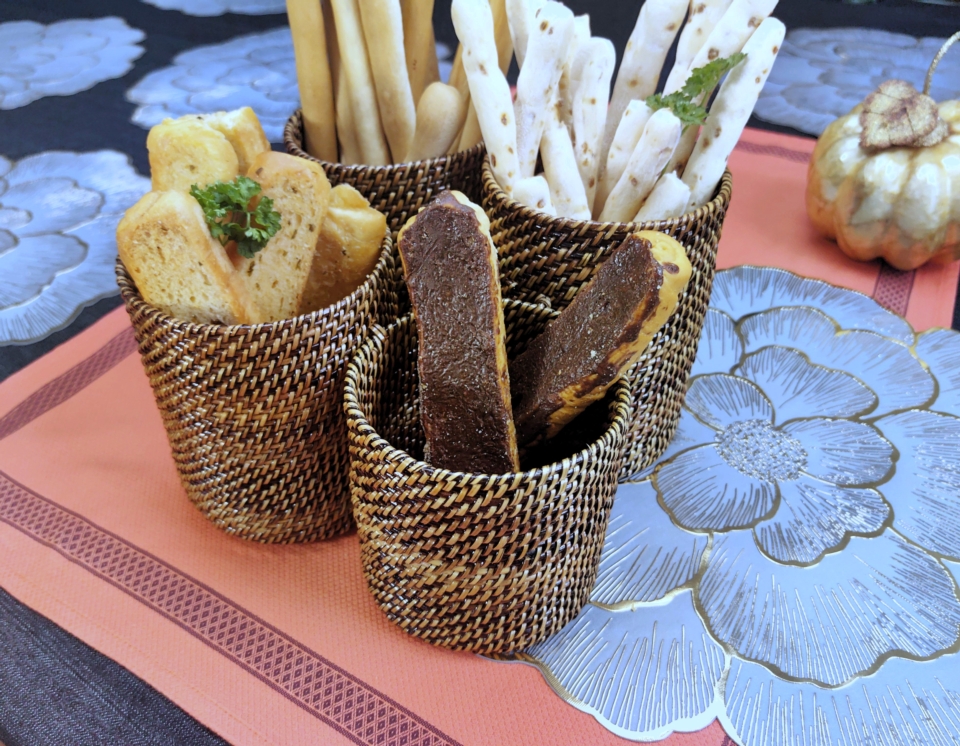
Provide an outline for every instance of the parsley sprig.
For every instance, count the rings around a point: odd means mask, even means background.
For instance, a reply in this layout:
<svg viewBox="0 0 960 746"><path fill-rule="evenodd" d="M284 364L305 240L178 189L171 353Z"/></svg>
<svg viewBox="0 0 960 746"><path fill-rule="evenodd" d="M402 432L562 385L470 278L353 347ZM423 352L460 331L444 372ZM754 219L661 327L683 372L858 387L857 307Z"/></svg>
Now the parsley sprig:
<svg viewBox="0 0 960 746"><path fill-rule="evenodd" d="M747 56L743 53L737 53L725 58L718 58L703 66L693 70L682 88L670 94L654 94L644 100L653 111L668 107L684 126L702 124L707 117L706 101L723 76Z"/></svg>
<svg viewBox="0 0 960 746"><path fill-rule="evenodd" d="M212 236L224 246L235 240L240 257L252 258L281 227L281 215L273 209L273 200L265 196L256 201L255 207L250 209L255 197L261 193L261 187L257 182L245 176L239 176L230 182L217 182L201 189L195 184L191 186L190 193L201 206Z"/></svg>

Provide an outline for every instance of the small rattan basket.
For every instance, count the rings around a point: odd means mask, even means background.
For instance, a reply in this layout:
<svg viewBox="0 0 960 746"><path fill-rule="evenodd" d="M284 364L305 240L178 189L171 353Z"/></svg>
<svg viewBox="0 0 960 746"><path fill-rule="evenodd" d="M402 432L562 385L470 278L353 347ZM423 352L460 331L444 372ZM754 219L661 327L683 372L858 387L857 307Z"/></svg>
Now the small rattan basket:
<svg viewBox="0 0 960 746"><path fill-rule="evenodd" d="M731 197L732 177L727 170L711 203L675 219L641 223L604 223L552 217L516 202L499 188L487 159L483 166L483 206L491 222L491 233L500 256L500 274L504 296L530 302L548 303L554 308L563 310L591 277L608 254L632 231L657 230L675 237L685 248L693 269L690 282L676 312L653 339L630 374L633 404L633 416L620 477L626 478L652 465L664 452L677 427L690 369L695 359L711 291L721 230Z"/></svg>
<svg viewBox="0 0 960 746"><path fill-rule="evenodd" d="M449 156L414 162L380 166L346 165L324 161L316 158L303 149L302 112L298 109L288 120L284 129L284 144L288 153L320 163L333 186L343 183L353 186L378 210L385 214L394 239L408 218L416 213L442 191L453 189L460 191L479 205L481 190L480 176L485 149L482 143L472 148ZM395 273L392 278L398 300L398 307L383 306L380 321L387 325L409 310L409 297L403 280L401 263L395 248Z"/></svg>
<svg viewBox="0 0 960 746"><path fill-rule="evenodd" d="M351 463L351 500L361 544L361 556L368 587L389 619L411 634L443 647L491 654L520 650L554 633L572 619L588 600L596 575L622 457L630 410L629 385L623 380L563 432L571 431L565 443L550 444L539 456L546 465L518 473L498 475L467 474L436 469L422 461L424 435L419 420L416 324L409 314L383 331L378 329L363 343L347 369L345 396ZM519 353L557 312L529 304L506 300L505 315L510 356Z"/></svg>
<svg viewBox="0 0 960 746"><path fill-rule="evenodd" d="M380 303L396 303L391 284L384 281L394 273L392 239L387 234L378 264L362 285L348 297L328 308L279 322L238 326L188 323L175 319L143 300L120 259L116 265L117 281L135 332L143 364L161 414L180 479L191 501L213 524L238 537L269 543L305 542L329 538L348 531L352 525L348 496L348 454L342 399L345 365L376 319Z"/></svg>

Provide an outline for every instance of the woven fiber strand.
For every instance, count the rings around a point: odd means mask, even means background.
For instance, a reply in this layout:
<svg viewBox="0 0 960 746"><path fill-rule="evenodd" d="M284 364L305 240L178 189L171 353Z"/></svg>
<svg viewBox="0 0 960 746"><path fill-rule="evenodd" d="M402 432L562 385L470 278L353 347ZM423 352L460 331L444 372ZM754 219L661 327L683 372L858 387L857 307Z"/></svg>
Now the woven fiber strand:
<svg viewBox="0 0 960 746"><path fill-rule="evenodd" d="M673 219L640 223L607 223L555 218L521 204L509 197L497 184L487 159L483 165L483 206L491 222L491 233L500 256L500 273L504 296L530 302L546 303L561 311L590 279L603 260L628 234L640 230L657 230L672 236L684 246L692 267L691 279L675 313L652 340L630 373L633 415L620 477L627 478L652 465L663 453L677 428L690 370L695 358L710 297L722 225L731 199L733 177L726 170L714 199L702 208Z"/></svg>
<svg viewBox="0 0 960 746"><path fill-rule="evenodd" d="M501 475L468 474L436 469L420 460L425 440L419 418L416 324L409 314L383 332L378 329L362 345L348 367L344 397L351 457L351 499L361 545L361 556L368 587L388 618L408 633L444 647L490 654L520 650L554 633L573 618L587 601L595 579L623 452L629 418L630 396L626 380L615 385L600 406L599 437L569 449L576 454L541 468ZM541 307L509 300L504 303L509 356L517 355L557 312Z"/></svg>
<svg viewBox="0 0 960 746"><path fill-rule="evenodd" d="M438 158L406 163L377 166L356 165L348 166L318 159L303 150L302 112L298 109L288 120L284 129L284 144L288 153L321 164L332 186L344 183L351 185L367 199L371 206L385 214L394 239L407 220L442 191L458 190L479 205L481 190L480 175L485 149L482 143L464 151ZM399 303L397 307L384 306L380 321L387 325L409 310L409 299L403 279L401 263L395 247L395 262L396 272L393 278Z"/></svg>
<svg viewBox="0 0 960 746"><path fill-rule="evenodd" d="M347 532L352 526L348 496L348 453L342 403L343 381L347 360L375 322L380 302L397 302L386 279L393 271L392 239L387 234L376 269L355 292L331 307L280 322L237 326L186 323L173 318L143 300L121 261L116 264L117 281L135 332L143 364L161 414L180 479L191 501L213 524L238 537L269 543L292 543L325 539Z"/></svg>

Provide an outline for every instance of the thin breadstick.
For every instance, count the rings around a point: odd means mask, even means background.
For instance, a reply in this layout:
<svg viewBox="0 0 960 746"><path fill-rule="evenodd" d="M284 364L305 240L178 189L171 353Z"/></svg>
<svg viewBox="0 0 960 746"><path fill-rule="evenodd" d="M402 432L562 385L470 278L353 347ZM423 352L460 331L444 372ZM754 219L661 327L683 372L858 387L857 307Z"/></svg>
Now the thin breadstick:
<svg viewBox="0 0 960 746"><path fill-rule="evenodd" d="M334 15L341 60L341 68L345 70L345 80L348 86L352 109L352 118L362 162L367 165L387 165L391 160L382 128L375 90L358 8L358 0L331 0Z"/></svg>
<svg viewBox="0 0 960 746"><path fill-rule="evenodd" d="M763 20L771 14L779 0L733 0L693 58L684 74L674 90L679 90L692 71L707 64L714 59L730 56L741 51L744 45ZM702 100L707 102L710 94L706 93ZM666 94L673 91L665 89Z"/></svg>
<svg viewBox="0 0 960 746"><path fill-rule="evenodd" d="M435 82L428 86L421 97L417 107L417 124L412 146L404 160L410 162L443 156L455 142L462 127L466 112L462 97L455 87L439 82Z"/></svg>
<svg viewBox="0 0 960 746"><path fill-rule="evenodd" d="M521 179L515 185L513 197L522 204L553 216L557 215L551 199L550 187L543 174Z"/></svg>
<svg viewBox="0 0 960 746"><path fill-rule="evenodd" d="M649 106L642 100L634 100L628 105L621 118L605 160L600 164L599 183L593 205L593 215L597 217L602 210L608 196L622 175L648 121L653 113Z"/></svg>
<svg viewBox="0 0 960 746"><path fill-rule="evenodd" d="M581 48L591 37L589 15L579 15L574 18L573 34L564 63L558 87L558 98L561 103L560 115L561 119L573 136L573 102L580 81L578 75L582 70L582 66L577 70L577 60ZM609 99L609 87L604 99L604 107Z"/></svg>
<svg viewBox="0 0 960 746"><path fill-rule="evenodd" d="M681 177L696 143L700 127L691 125L686 127L683 132L673 155L667 165L665 170L674 173Z"/></svg>
<svg viewBox="0 0 960 746"><path fill-rule="evenodd" d="M360 5L363 31L368 50L374 50L370 56L371 66L383 129L392 154L392 162L401 162L405 154L410 150L416 125L416 108L407 71L403 39L403 24L399 0L361 0Z"/></svg>
<svg viewBox="0 0 960 746"><path fill-rule="evenodd" d="M549 185L551 198L557 214L562 217L584 220L591 219L585 190L578 171L572 143L567 128L560 120L556 105L550 107L549 115L546 119L540 150L544 168L544 174Z"/></svg>
<svg viewBox="0 0 960 746"><path fill-rule="evenodd" d="M434 0L401 0L402 25L404 50L407 72L414 103L419 106L420 98L427 86L439 79L434 42L432 20Z"/></svg>
<svg viewBox="0 0 960 746"><path fill-rule="evenodd" d="M686 212L690 197L690 188L672 172L666 172L660 178L634 218L634 222L640 222L662 220L680 216Z"/></svg>
<svg viewBox="0 0 960 746"><path fill-rule="evenodd" d="M469 149L478 143L483 139L478 117L476 110L472 101L467 108L465 120L462 127L462 131L455 144L455 148L453 152L458 152Z"/></svg>
<svg viewBox="0 0 960 746"><path fill-rule="evenodd" d="M775 18L766 18L743 47L746 59L732 69L721 86L684 173L683 180L691 189L691 205L697 208L710 200L722 175L727 162L751 114L784 39L785 25Z"/></svg>
<svg viewBox="0 0 960 746"><path fill-rule="evenodd" d="M332 7L329 0L319 0L323 14L325 33L325 38L332 80L334 87L334 100L337 101L338 87L341 79L340 68L340 55Z"/></svg>
<svg viewBox="0 0 960 746"><path fill-rule="evenodd" d="M624 222L632 220L659 178L679 142L682 126L679 120L669 109L660 109L651 116L632 154L625 170L607 199L599 218L600 222Z"/></svg>
<svg viewBox="0 0 960 746"><path fill-rule="evenodd" d="M346 79L346 72L341 65L338 76L339 80L336 103L336 124L340 149L339 162L345 165L363 164L363 159L357 139L357 133L354 121L353 106L351 100L349 86Z"/></svg>
<svg viewBox="0 0 960 746"><path fill-rule="evenodd" d="M613 89L601 153L605 159L621 117L630 101L636 99L642 100L655 93L665 58L682 23L687 9L687 0L647 0L641 8L636 25L627 43Z"/></svg>
<svg viewBox="0 0 960 746"><path fill-rule="evenodd" d="M553 109L564 60L573 32L573 13L559 2L549 1L537 14L529 35L525 60L518 77L515 105L517 128L517 149L521 178L534 175L538 151L548 113Z"/></svg>
<svg viewBox="0 0 960 746"><path fill-rule="evenodd" d="M328 57L323 15L320 0L287 0L286 7L293 39L297 77L299 84L306 152L325 161L337 162L337 149L333 87Z"/></svg>
<svg viewBox="0 0 960 746"><path fill-rule="evenodd" d="M545 4L547 0L506 0L506 8L510 33L515 56L517 60L518 67L522 68L524 62L529 34L536 12Z"/></svg>
<svg viewBox="0 0 960 746"><path fill-rule="evenodd" d="M576 63L579 81L573 102L572 119L577 163L580 175L586 191L588 208L592 211L598 184L599 152L606 119L611 80L615 64L615 50L612 43L606 39L595 37L589 39L581 46Z"/></svg>
<svg viewBox="0 0 960 746"><path fill-rule="evenodd" d="M516 140L516 126L510 90L505 75L499 70L492 13L487 0L452 0L451 15L463 54L462 58L472 100L483 103L476 109L480 126L495 176L500 186L509 194L519 174Z"/></svg>
<svg viewBox="0 0 960 746"><path fill-rule="evenodd" d="M462 95L469 96L469 91L468 84L463 64L463 44L459 44L455 54L447 84L454 85Z"/></svg>
<svg viewBox="0 0 960 746"><path fill-rule="evenodd" d="M733 0L691 0L688 17L679 37L674 65L665 84L664 93L670 93L680 89L685 81L690 64L697 53L706 41L716 24L730 5Z"/></svg>

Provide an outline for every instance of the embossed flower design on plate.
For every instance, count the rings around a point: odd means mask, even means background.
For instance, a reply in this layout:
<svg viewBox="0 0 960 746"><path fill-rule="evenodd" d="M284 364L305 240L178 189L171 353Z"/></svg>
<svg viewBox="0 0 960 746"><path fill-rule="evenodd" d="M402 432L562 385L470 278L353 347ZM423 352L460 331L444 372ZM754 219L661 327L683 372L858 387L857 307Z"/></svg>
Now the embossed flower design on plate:
<svg viewBox="0 0 960 746"><path fill-rule="evenodd" d="M561 632L517 657L540 667L559 694L618 734L637 740L657 740L673 732L703 729L715 718L743 744L807 744L952 743L960 728L960 334L940 329L916 336L906 323L863 295L773 269L742 267L719 273L678 431L659 464L619 487L591 603Z"/></svg>

